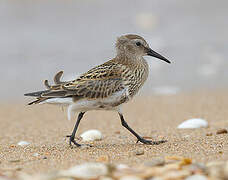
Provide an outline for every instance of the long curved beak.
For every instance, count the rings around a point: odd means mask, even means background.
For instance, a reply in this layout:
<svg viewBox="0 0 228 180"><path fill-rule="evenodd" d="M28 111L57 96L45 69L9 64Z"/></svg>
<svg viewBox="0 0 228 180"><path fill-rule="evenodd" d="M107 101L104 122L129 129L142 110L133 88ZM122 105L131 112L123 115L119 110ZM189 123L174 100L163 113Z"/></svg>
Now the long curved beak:
<svg viewBox="0 0 228 180"><path fill-rule="evenodd" d="M150 48L148 48L147 51L147 55L154 57L155 57L164 61L168 63L172 63L170 61L158 53L154 51Z"/></svg>

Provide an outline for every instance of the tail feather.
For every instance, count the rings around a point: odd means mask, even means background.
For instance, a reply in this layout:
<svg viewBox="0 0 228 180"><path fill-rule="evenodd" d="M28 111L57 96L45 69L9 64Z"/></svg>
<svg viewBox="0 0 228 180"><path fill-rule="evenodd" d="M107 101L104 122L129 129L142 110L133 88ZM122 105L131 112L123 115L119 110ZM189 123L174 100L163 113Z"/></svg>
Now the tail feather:
<svg viewBox="0 0 228 180"><path fill-rule="evenodd" d="M28 105L37 104L41 102L46 100L47 99L49 98L47 97L44 98L40 96L44 93L50 92L49 91L51 90L43 90L45 91L40 91L29 93L24 94L24 96L28 96L37 97L37 99L29 103L28 104Z"/></svg>
<svg viewBox="0 0 228 180"><path fill-rule="evenodd" d="M58 90L60 91L56 90L58 91L51 91L44 93L42 93L42 97L61 97L59 98L63 97L66 97L67 93L67 92L63 90Z"/></svg>
<svg viewBox="0 0 228 180"><path fill-rule="evenodd" d="M46 90L44 91L40 91L29 93L24 94L24 96L30 96L37 97L41 97L42 94L50 92L50 90Z"/></svg>
<svg viewBox="0 0 228 180"><path fill-rule="evenodd" d="M33 92L24 94L24 96L29 96L36 97L36 100L32 101L27 105L38 104L45 101L45 100L53 98L64 98L68 97L67 94L68 93L64 90L61 90L60 88L61 84L65 83L67 83L60 80L63 74L63 71L59 71L54 77L54 79L55 85L51 86L48 82L48 80L45 80L44 83L45 87L46 85L47 90Z"/></svg>
<svg viewBox="0 0 228 180"><path fill-rule="evenodd" d="M37 104L38 104L50 98L37 98L37 99L29 103L28 104L28 105Z"/></svg>
<svg viewBox="0 0 228 180"><path fill-rule="evenodd" d="M36 97L36 100L32 101L33 102L28 103L28 105L37 104L38 104L47 100L47 99L56 98L63 98L70 97L65 95L67 94L66 91L56 91L46 90L44 91L40 91L29 93L24 94L25 96L29 96Z"/></svg>

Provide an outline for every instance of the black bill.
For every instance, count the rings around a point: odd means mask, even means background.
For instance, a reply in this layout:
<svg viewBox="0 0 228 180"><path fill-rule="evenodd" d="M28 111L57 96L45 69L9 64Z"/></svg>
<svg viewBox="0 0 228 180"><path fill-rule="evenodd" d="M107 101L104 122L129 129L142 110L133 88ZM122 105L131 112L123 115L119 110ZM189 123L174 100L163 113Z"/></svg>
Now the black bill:
<svg viewBox="0 0 228 180"><path fill-rule="evenodd" d="M154 57L155 57L164 61L168 63L172 63L170 61L158 53L149 48L148 47L147 55Z"/></svg>

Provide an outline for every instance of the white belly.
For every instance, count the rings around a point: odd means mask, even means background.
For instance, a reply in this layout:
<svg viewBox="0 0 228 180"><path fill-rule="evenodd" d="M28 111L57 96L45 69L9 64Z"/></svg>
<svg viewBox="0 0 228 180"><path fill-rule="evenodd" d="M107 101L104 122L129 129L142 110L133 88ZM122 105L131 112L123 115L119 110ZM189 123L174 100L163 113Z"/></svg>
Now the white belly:
<svg viewBox="0 0 228 180"><path fill-rule="evenodd" d="M112 96L105 98L94 99L94 100L83 99L71 104L70 107L71 105L72 110L79 112L80 110L80 112L92 110L116 110L119 105L128 101L129 99L127 95L126 90L123 90L119 92L112 95Z"/></svg>
<svg viewBox="0 0 228 180"><path fill-rule="evenodd" d="M68 119L70 120L75 113L76 112L84 112L92 110L110 110L119 111L120 107L121 104L127 102L129 99L128 92L126 89L114 94L111 96L106 98L92 99L91 100L87 99L82 99L75 102L72 101L72 98L54 98L46 100L44 103L51 104L55 104L59 105L68 106Z"/></svg>

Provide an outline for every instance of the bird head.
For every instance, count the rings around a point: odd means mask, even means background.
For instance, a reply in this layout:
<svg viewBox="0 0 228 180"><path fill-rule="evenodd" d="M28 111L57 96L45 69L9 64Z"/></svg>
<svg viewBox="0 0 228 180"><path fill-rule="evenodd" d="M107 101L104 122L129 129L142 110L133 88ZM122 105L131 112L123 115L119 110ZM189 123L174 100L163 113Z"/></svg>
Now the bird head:
<svg viewBox="0 0 228 180"><path fill-rule="evenodd" d="M132 34L127 34L129 35L124 35L118 38L116 43L117 55L122 56L127 56L131 58L136 58L144 56L151 56L159 59L164 61L168 63L172 63L170 61L158 53L151 49L146 41L140 36Z"/></svg>

